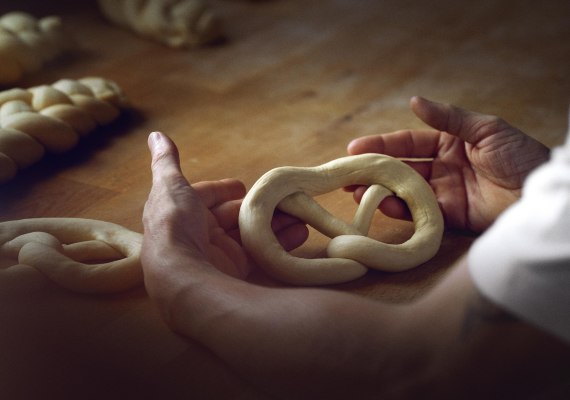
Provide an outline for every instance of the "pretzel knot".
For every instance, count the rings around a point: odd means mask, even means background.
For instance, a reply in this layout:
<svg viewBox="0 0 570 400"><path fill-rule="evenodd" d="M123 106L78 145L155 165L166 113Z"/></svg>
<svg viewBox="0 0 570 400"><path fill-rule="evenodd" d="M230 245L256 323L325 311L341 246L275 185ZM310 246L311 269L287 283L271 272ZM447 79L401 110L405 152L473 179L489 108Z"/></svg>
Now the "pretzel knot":
<svg viewBox="0 0 570 400"><path fill-rule="evenodd" d="M310 168L282 167L269 171L256 182L243 201L239 217L240 232L243 245L258 264L274 277L285 282L300 285L322 285L346 282L364 275L369 268L386 271L401 271L418 266L433 257L439 249L443 235L444 225L443 218L434 194L429 185L414 169L398 159L378 154L365 154L337 159L320 166ZM276 208L297 217L332 239L327 246L327 258L306 259L293 256L283 249L271 229L271 221ZM401 244L386 244L367 237L373 214L382 200L389 195L394 195L405 201L410 210L416 230L411 238ZM311 197L352 185L369 185L351 225L333 216L314 201Z"/></svg>
<svg viewBox="0 0 570 400"><path fill-rule="evenodd" d="M142 241L142 235L115 224L103 221L75 218L38 218L9 221L0 223L0 259L11 260L10 266L22 264L32 266L43 273L56 283L72 291L84 293L107 293L123 291L142 284L142 269L140 263L140 252Z"/></svg>

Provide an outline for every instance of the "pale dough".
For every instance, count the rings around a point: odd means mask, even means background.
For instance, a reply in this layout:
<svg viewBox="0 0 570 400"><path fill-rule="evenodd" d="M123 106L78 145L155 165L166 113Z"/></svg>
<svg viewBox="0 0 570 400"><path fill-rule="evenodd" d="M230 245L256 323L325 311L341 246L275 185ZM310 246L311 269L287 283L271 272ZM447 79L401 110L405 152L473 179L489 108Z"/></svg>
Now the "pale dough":
<svg viewBox="0 0 570 400"><path fill-rule="evenodd" d="M0 17L0 85L6 85L14 83L21 79L25 74L39 70L47 63L58 57L72 46L72 42L65 32L60 18L56 16L50 16L38 19L26 13L16 11L5 14Z"/></svg>
<svg viewBox="0 0 570 400"><path fill-rule="evenodd" d="M17 268L20 264L32 266L43 273L56 283L72 291L84 293L107 293L124 291L142 284L143 279L140 261L140 253L142 242L142 235L115 224L103 221L75 218L36 218L0 222L0 268Z"/></svg>
<svg viewBox="0 0 570 400"><path fill-rule="evenodd" d="M206 6L202 0L99 0L99 5L102 12L109 20L117 25L135 32L144 37L153 39L174 48L187 47L193 47L213 41L221 36L221 27L220 22L213 12Z"/></svg>
<svg viewBox="0 0 570 400"><path fill-rule="evenodd" d="M258 180L246 196L240 209L239 224L242 243L261 268L274 277L285 282L301 285L319 285L346 282L360 277L370 268L387 271L401 271L415 267L434 257L440 246L444 228L443 218L433 191L427 182L412 168L400 160L381 154L366 154L341 158L314 168L282 167L269 171ZM271 221L276 207L305 221L332 239L327 248L328 258L308 259L295 257L283 249L271 229ZM415 225L415 233L408 241L396 245L379 242L366 236L373 212L384 198L392 193L405 201L409 208ZM351 185L372 185L363 199L352 224L346 223L334 217L315 203L311 197Z"/></svg>
<svg viewBox="0 0 570 400"><path fill-rule="evenodd" d="M112 81L99 77L88 77L79 80L63 79L52 84L34 87L27 89L16 88L0 92L0 184L13 178L19 170L28 167L43 158L45 152L61 153L69 150L75 146L81 137L91 132L99 125L107 124L118 117L122 109L128 105L128 101L119 86Z"/></svg>

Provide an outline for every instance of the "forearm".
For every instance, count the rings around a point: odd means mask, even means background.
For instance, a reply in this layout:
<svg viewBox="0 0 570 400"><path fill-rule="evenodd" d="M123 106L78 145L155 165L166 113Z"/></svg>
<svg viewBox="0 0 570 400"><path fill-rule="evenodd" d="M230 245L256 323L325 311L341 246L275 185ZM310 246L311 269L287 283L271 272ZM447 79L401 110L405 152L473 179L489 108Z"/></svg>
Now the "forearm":
<svg viewBox="0 0 570 400"><path fill-rule="evenodd" d="M568 348L536 329L520 321L487 302L482 302L463 261L445 280L416 304L402 306L388 305L332 290L312 289L279 289L256 286L222 274L199 258L189 258L186 252L171 257L159 268L149 289L173 330L206 346L246 379L273 396L288 398L346 398L350 395L359 398L411 398L420 394L425 398L476 397L504 391L505 395L517 394L520 398L529 389L543 390L560 378L560 368L568 359ZM155 266L147 266L144 271L152 271Z"/></svg>
<svg viewBox="0 0 570 400"><path fill-rule="evenodd" d="M329 398L345 398L349 394L365 399L367 393L376 398L378 394L403 390L412 391L423 379L422 372L428 362L429 355L422 343L422 335L408 328L411 321L406 307L388 306L355 296L327 290L313 289L269 289L249 284L218 273L199 260L193 260L190 266L188 259L172 258L173 262L183 262L183 265L172 265L171 272L163 276L161 285L172 294L154 296L168 319L171 329L204 345L257 386L274 395L289 398L314 398L325 395ZM176 271L185 271L185 275L176 277Z"/></svg>
<svg viewBox="0 0 570 400"><path fill-rule="evenodd" d="M470 399L493 398L515 398L519 399L542 398L550 391L569 390L567 379L570 368L570 347L550 335L512 315L483 297L472 282L466 262L464 258L437 287L417 304L417 327L423 326L428 345L435 352L431 364L431 392L435 398L455 398Z"/></svg>

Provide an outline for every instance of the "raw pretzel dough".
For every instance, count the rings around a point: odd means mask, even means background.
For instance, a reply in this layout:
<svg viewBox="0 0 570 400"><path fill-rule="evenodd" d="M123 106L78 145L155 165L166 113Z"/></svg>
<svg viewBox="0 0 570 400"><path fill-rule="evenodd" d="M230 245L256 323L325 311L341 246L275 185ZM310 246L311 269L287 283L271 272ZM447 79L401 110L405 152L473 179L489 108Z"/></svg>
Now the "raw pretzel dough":
<svg viewBox="0 0 570 400"><path fill-rule="evenodd" d="M218 38L221 34L221 28L219 20L207 7L202 0L99 0L99 5L102 12L110 21L122 27L127 28L143 36L148 37L174 48L198 46Z"/></svg>
<svg viewBox="0 0 570 400"><path fill-rule="evenodd" d="M69 36L65 34L60 18L56 16L50 16L38 19L26 13L20 12L11 12L0 17L0 85L11 84L21 79L24 74L37 71L48 62L54 59L72 46Z"/></svg>
<svg viewBox="0 0 570 400"><path fill-rule="evenodd" d="M31 88L26 90L17 88L0 92L0 184L13 178L19 170L38 162L44 155L45 151L57 153L64 152L74 147L82 136L86 135L98 125L106 124L118 117L121 108L127 106L127 100L122 91L114 82L98 77L89 77L77 80L62 79L49 86L45 85Z"/></svg>
<svg viewBox="0 0 570 400"><path fill-rule="evenodd" d="M60 285L73 291L84 293L107 293L123 291L141 285L143 277L139 258L142 241L142 235L115 224L103 221L75 218L38 218L0 222L0 259L13 260L8 265L12 267L22 264L34 267Z"/></svg>
<svg viewBox="0 0 570 400"><path fill-rule="evenodd" d="M303 285L319 285L346 282L362 276L370 268L387 271L400 271L412 268L432 258L437 252L441 243L444 227L443 218L434 194L425 180L411 167L396 158L378 154L366 154L341 158L314 168L282 167L268 172L259 179L246 196L242 204L239 217L240 234L244 246L260 266L275 278L289 283ZM328 243L327 252L329 258L309 259L294 257L283 249L271 229L271 222L274 211L277 207L290 214L298 217L333 239ZM384 197L393 193L405 201L409 208L416 228L412 238L399 245L382 243L366 237L372 215ZM366 193L357 212L352 225L335 218L313 201L311 197L350 185L372 185Z"/></svg>

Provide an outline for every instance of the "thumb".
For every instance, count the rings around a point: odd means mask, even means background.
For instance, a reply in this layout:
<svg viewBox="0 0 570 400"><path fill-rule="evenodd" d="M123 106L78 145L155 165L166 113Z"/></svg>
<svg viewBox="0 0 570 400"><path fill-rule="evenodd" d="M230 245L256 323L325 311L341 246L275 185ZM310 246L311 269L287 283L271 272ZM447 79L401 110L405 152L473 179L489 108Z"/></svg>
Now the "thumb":
<svg viewBox="0 0 570 400"><path fill-rule="evenodd" d="M181 174L179 155L177 147L169 137L160 132L152 132L148 138L148 146L152 156L151 168L154 184L169 176L175 176Z"/></svg>
<svg viewBox="0 0 570 400"><path fill-rule="evenodd" d="M463 140L469 143L474 144L491 135L501 131L505 128L506 123L494 116L477 113L448 104L440 103L428 100L418 96L413 96L410 101L410 105L414 113L424 122L435 129L446 132Z"/></svg>

